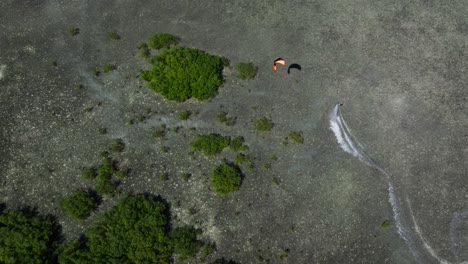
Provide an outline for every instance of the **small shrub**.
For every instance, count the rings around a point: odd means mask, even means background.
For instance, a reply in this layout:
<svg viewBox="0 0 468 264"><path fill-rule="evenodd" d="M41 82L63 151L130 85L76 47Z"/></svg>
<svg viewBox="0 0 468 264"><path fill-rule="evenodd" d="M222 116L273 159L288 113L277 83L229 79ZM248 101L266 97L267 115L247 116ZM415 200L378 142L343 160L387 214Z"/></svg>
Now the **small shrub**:
<svg viewBox="0 0 468 264"><path fill-rule="evenodd" d="M274 185L279 185L280 184L280 180L278 178L274 177L273 179L272 177L272 183L276 184Z"/></svg>
<svg viewBox="0 0 468 264"><path fill-rule="evenodd" d="M267 163L268 164L264 164L263 168L265 171L269 171L271 168L271 164Z"/></svg>
<svg viewBox="0 0 468 264"><path fill-rule="evenodd" d="M107 73L116 69L116 66L112 64L104 64L102 68L103 68L103 72L106 73Z"/></svg>
<svg viewBox="0 0 468 264"><path fill-rule="evenodd" d="M250 161L250 157L244 154L244 153L241 153L237 154L235 158L235 162L236 164L240 164Z"/></svg>
<svg viewBox="0 0 468 264"><path fill-rule="evenodd" d="M122 152L124 150L125 146L125 145L122 139L114 139L112 142L110 149L114 152Z"/></svg>
<svg viewBox="0 0 468 264"><path fill-rule="evenodd" d="M216 167L211 173L210 182L216 193L223 194L227 194L236 191L240 188L241 182L241 174L238 168L228 164L224 163Z"/></svg>
<svg viewBox="0 0 468 264"><path fill-rule="evenodd" d="M177 45L179 43L180 39L179 37L166 33L157 33L159 34L155 34L151 35L148 41L148 45L152 48L154 49L169 48L173 45Z"/></svg>
<svg viewBox="0 0 468 264"><path fill-rule="evenodd" d="M106 134L107 132L107 128L99 128L98 130L99 134Z"/></svg>
<svg viewBox="0 0 468 264"><path fill-rule="evenodd" d="M257 67L252 63L240 63L236 65L237 73L238 71L237 78L245 80L252 79L254 78L257 72Z"/></svg>
<svg viewBox="0 0 468 264"><path fill-rule="evenodd" d="M162 146L160 150L162 153L166 153L171 149L167 146Z"/></svg>
<svg viewBox="0 0 468 264"><path fill-rule="evenodd" d="M166 133L166 129L165 131L166 127L165 126L161 126L161 127L153 132L152 135L154 138L158 138L163 137Z"/></svg>
<svg viewBox="0 0 468 264"><path fill-rule="evenodd" d="M190 48L177 47L169 50L165 50L152 59L152 69L145 71L141 71L140 75L142 79L148 82L149 88L156 92L161 94L167 99L181 102L193 97L199 100L205 100L211 98L216 95L217 91L223 80L222 72L223 68L221 58L196 49Z"/></svg>
<svg viewBox="0 0 468 264"><path fill-rule="evenodd" d="M130 172L130 169L128 168L121 170L116 173L116 177L120 179L127 177Z"/></svg>
<svg viewBox="0 0 468 264"><path fill-rule="evenodd" d="M246 150L247 148L243 144L245 141L243 137L242 136L239 136L232 138L229 143L229 146L232 150L237 151Z"/></svg>
<svg viewBox="0 0 468 264"><path fill-rule="evenodd" d="M214 243L209 243L205 245L204 245L202 249L201 256L201 260L204 261L205 261L206 257L207 257L216 251L216 244Z"/></svg>
<svg viewBox="0 0 468 264"><path fill-rule="evenodd" d="M270 119L263 117L255 122L254 126L255 130L260 131L270 131L273 127L274 126Z"/></svg>
<svg viewBox="0 0 468 264"><path fill-rule="evenodd" d="M178 118L181 120L186 120L190 117L191 113L190 111L186 110L182 111L178 113Z"/></svg>
<svg viewBox="0 0 468 264"><path fill-rule="evenodd" d="M83 112L87 113L91 112L94 108L92 106L88 106L84 108L83 107Z"/></svg>
<svg viewBox="0 0 468 264"><path fill-rule="evenodd" d="M121 38L120 35L115 32L107 32L107 34L106 34L108 39L113 40L119 40Z"/></svg>
<svg viewBox="0 0 468 264"><path fill-rule="evenodd" d="M100 177L100 175L99 174L96 178L96 182L95 189L98 194L103 195L110 195L114 192L117 187L116 183L111 180L110 178Z"/></svg>
<svg viewBox="0 0 468 264"><path fill-rule="evenodd" d="M194 151L203 152L205 155L212 156L220 153L224 148L229 146L229 139L222 136L218 134L210 134L208 135L197 135L195 139L191 144L192 147Z"/></svg>
<svg viewBox="0 0 468 264"><path fill-rule="evenodd" d="M109 151L105 150L103 152L102 150L99 154L100 157L104 158L108 158L110 155Z"/></svg>
<svg viewBox="0 0 468 264"><path fill-rule="evenodd" d="M73 27L69 27L68 29L68 33L72 36L75 36L79 34L80 31L79 28L75 27L71 26Z"/></svg>
<svg viewBox="0 0 468 264"><path fill-rule="evenodd" d="M390 226L390 221L389 220L385 220L381 225L381 228L384 229L388 229Z"/></svg>
<svg viewBox="0 0 468 264"><path fill-rule="evenodd" d="M139 117L138 115L136 120L140 123L145 121L146 119L147 118L143 115L139 115Z"/></svg>
<svg viewBox="0 0 468 264"><path fill-rule="evenodd" d="M103 159L103 163L99 166L98 167L97 174L96 178L102 178L100 179L106 178L110 178L115 171L114 165L114 161L112 161L112 159L108 157L106 157Z"/></svg>
<svg viewBox="0 0 468 264"><path fill-rule="evenodd" d="M146 59L150 58L151 54L150 50L147 48L145 49L141 49L140 54L140 56Z"/></svg>
<svg viewBox="0 0 468 264"><path fill-rule="evenodd" d="M60 203L60 207L64 212L66 214L72 218L78 220L83 219L89 216L91 212L95 210L98 204L96 197L89 193L84 191L75 192L75 193L69 197L64 199Z"/></svg>
<svg viewBox="0 0 468 264"><path fill-rule="evenodd" d="M174 252L174 254L178 255L178 260L185 260L194 257L200 249L202 245L202 243L196 239L199 232L193 229L187 228L177 228L179 229L172 230L170 234L171 239Z"/></svg>
<svg viewBox="0 0 468 264"><path fill-rule="evenodd" d="M143 42L142 42L136 47L139 49L148 49L148 47L147 43Z"/></svg>
<svg viewBox="0 0 468 264"><path fill-rule="evenodd" d="M164 173L160 175L160 180L163 181L167 181L169 179L169 175L166 173Z"/></svg>
<svg viewBox="0 0 468 264"><path fill-rule="evenodd" d="M84 168L82 172L82 178L87 180L91 180L95 178L97 174L96 175L96 170L94 168L86 167L88 168Z"/></svg>
<svg viewBox="0 0 468 264"><path fill-rule="evenodd" d="M288 136L294 143L298 144L302 144L304 142L304 138L303 137L302 132L298 131L294 132L290 132Z"/></svg>
<svg viewBox="0 0 468 264"><path fill-rule="evenodd" d="M228 126L232 126L236 124L236 119L238 118L229 116L228 115L226 112L222 112L217 115L217 119L222 123L223 123Z"/></svg>
<svg viewBox="0 0 468 264"><path fill-rule="evenodd" d="M184 182L188 182L189 178L190 180L191 174L189 173L185 173L181 175L181 177Z"/></svg>

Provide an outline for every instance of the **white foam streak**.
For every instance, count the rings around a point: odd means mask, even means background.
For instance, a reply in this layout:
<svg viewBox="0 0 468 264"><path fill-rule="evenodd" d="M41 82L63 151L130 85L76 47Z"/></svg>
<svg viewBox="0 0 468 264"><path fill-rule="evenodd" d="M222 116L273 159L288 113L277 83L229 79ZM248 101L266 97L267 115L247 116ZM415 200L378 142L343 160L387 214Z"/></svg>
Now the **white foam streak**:
<svg viewBox="0 0 468 264"><path fill-rule="evenodd" d="M330 128L334 133L341 149L357 158L369 166L374 168L381 172L386 178L388 186L389 201L391 205L398 233L408 246L419 263L425 263L434 259L443 264L449 264L452 263L438 256L434 249L429 245L423 236L412 211L410 201L406 200L411 218L414 232L418 235L419 241L415 241L411 235L409 225L405 218L391 178L382 168L365 154L362 147L356 139L352 135L341 114L340 104L336 104L330 116ZM460 256L464 250L459 248L468 242L462 240L458 231L463 223L468 220L468 211L454 213L450 228L450 234L455 250L454 255L458 258L462 258L467 256ZM468 264L466 260L458 263L463 264ZM425 252L420 251L421 245Z"/></svg>
<svg viewBox="0 0 468 264"><path fill-rule="evenodd" d="M399 203L395 193L394 186L388 174L367 156L363 151L361 146L358 141L354 139L341 114L340 104L337 104L334 108L330 116L330 128L334 133L340 147L346 152L356 157L363 162L372 167L378 170L386 176L388 186L389 202L391 205L398 233L405 241L412 251L413 255L417 256L418 255L414 249L413 243L405 227L403 226L401 218L401 211Z"/></svg>

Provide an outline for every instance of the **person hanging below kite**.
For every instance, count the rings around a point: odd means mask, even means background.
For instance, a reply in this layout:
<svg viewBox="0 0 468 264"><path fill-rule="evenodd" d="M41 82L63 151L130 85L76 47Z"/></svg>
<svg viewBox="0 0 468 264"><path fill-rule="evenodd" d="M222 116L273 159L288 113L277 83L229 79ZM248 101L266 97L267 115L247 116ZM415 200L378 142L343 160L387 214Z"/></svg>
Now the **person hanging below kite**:
<svg viewBox="0 0 468 264"><path fill-rule="evenodd" d="M278 58L275 59L272 65L273 70L276 71L277 69L276 64L280 64L284 66L286 65L286 63L283 59L278 57Z"/></svg>

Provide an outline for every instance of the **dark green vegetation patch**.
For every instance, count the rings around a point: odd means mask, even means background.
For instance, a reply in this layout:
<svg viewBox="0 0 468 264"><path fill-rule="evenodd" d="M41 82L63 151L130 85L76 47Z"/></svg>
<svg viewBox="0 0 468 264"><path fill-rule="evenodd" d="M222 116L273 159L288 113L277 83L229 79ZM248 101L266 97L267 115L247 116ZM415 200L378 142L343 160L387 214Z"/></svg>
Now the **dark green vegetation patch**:
<svg viewBox="0 0 468 264"><path fill-rule="evenodd" d="M142 71L141 76L148 84L149 88L161 94L167 99L181 102L193 97L200 100L208 99L216 95L218 88L223 83L222 70L226 60L217 56L214 56L197 49L180 47L176 47L160 52L162 53L151 60L153 65L150 70Z"/></svg>
<svg viewBox="0 0 468 264"><path fill-rule="evenodd" d="M226 163L220 165L213 170L210 178L210 182L216 193L223 194L227 194L238 190L240 187L242 179L240 170L235 166Z"/></svg>
<svg viewBox="0 0 468 264"><path fill-rule="evenodd" d="M64 199L60 202L60 206L63 212L72 218L77 220L86 218L90 215L92 211L94 211L98 204L96 197L90 193L83 191L79 191Z"/></svg>
<svg viewBox="0 0 468 264"><path fill-rule="evenodd" d="M60 263L169 263L173 253L183 259L193 257L201 247L202 243L196 239L198 232L188 228L182 228L170 231L167 205L153 196L144 194L129 195L122 199L115 207L104 214L86 233L86 243L70 242L60 257Z"/></svg>
<svg viewBox="0 0 468 264"><path fill-rule="evenodd" d="M206 155L211 156L218 154L225 148L229 146L229 139L218 134L211 134L207 135L197 135L195 139L191 144L194 151L197 151L202 152Z"/></svg>
<svg viewBox="0 0 468 264"><path fill-rule="evenodd" d="M160 33L156 34L153 34L149 39L148 44L151 48L156 49L166 48L170 48L170 46L176 45L179 43L180 39L179 37L166 33Z"/></svg>
<svg viewBox="0 0 468 264"><path fill-rule="evenodd" d="M57 228L50 219L46 219L41 217L29 215L21 211L3 210L0 214L0 263L54 263L54 251L58 245L57 238Z"/></svg>
<svg viewBox="0 0 468 264"><path fill-rule="evenodd" d="M68 32L71 36L75 36L79 34L80 31L79 28L75 27L71 26L73 27L69 27Z"/></svg>
<svg viewBox="0 0 468 264"><path fill-rule="evenodd" d="M273 127L274 125L271 120L265 117L262 118L258 120L254 123L254 129L258 131L270 131Z"/></svg>
<svg viewBox="0 0 468 264"><path fill-rule="evenodd" d="M239 63L236 65L237 73L238 71L237 78L244 80L254 79L252 78L254 78L257 72L257 67L252 63Z"/></svg>
<svg viewBox="0 0 468 264"><path fill-rule="evenodd" d="M208 156L213 156L219 154L224 148L228 147L235 151L246 150L248 148L244 144L244 138L240 136L231 138L222 136L218 134L210 134L206 135L197 135L195 139L191 144L194 151L202 152Z"/></svg>
<svg viewBox="0 0 468 264"><path fill-rule="evenodd" d="M298 131L293 131L295 132L290 132L288 136L294 143L298 144L302 144L304 142L304 138L303 137L302 132Z"/></svg>

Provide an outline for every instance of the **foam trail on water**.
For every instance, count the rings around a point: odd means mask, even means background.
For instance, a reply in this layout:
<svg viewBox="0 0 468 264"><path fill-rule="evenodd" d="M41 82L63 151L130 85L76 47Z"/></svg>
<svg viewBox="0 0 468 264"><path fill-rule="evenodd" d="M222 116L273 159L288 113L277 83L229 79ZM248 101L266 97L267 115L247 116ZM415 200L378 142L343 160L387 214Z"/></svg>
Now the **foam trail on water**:
<svg viewBox="0 0 468 264"><path fill-rule="evenodd" d="M385 175L388 184L389 202L391 205L398 233L403 239L409 247L415 257L418 257L417 251L414 248L413 240L411 238L407 229L403 223L401 215L401 208L395 192L394 185L388 174L365 154L361 146L358 141L354 139L341 114L340 104L337 104L330 115L330 128L334 133L340 147L346 152L356 157L367 165L376 169Z"/></svg>
<svg viewBox="0 0 468 264"><path fill-rule="evenodd" d="M356 157L367 165L376 169L382 173L385 177L388 185L389 201L391 205L398 233L408 246L418 262L423 263L432 262L434 259L443 264L449 264L452 263L438 256L434 249L429 245L423 236L412 211L410 202L406 196L406 201L409 207L409 213L414 231L418 236L419 240L415 241L410 232L410 226L400 204L400 202L395 192L394 184L389 174L365 154L362 147L356 139L352 135L342 116L340 106L342 104L337 104L330 115L330 128L334 133L340 147L346 152ZM460 236L460 231L462 224L468 220L468 211L454 213L452 220L450 230L450 234L454 248L454 254L456 258L463 258L467 256L463 252L467 249L461 249L468 241L464 241ZM468 264L466 260L458 263L463 264ZM422 247L426 252L421 251Z"/></svg>

